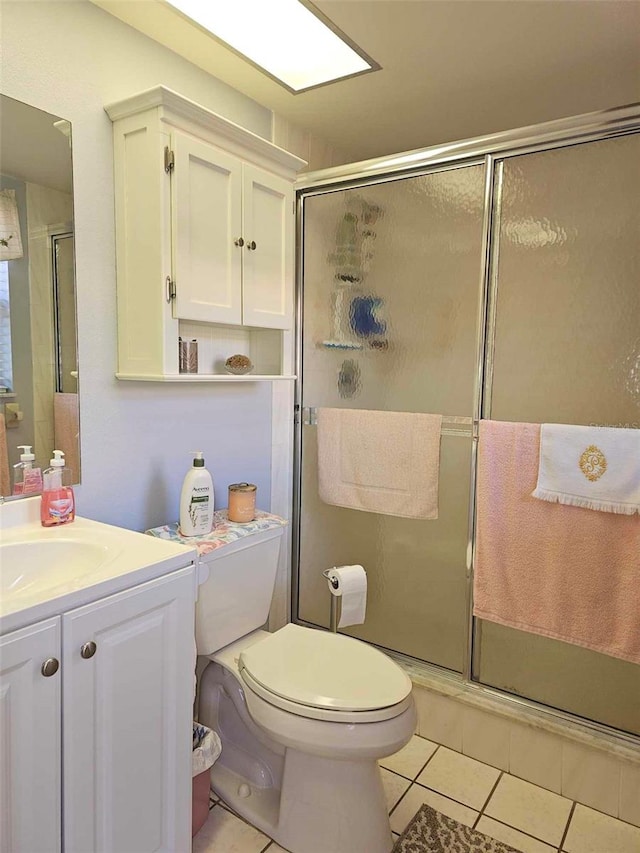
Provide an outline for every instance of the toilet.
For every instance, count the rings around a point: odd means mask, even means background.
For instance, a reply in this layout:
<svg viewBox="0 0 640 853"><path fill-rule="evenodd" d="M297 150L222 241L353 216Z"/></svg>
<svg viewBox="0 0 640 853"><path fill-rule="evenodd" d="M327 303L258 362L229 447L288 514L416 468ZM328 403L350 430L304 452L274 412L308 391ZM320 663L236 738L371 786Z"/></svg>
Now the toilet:
<svg viewBox="0 0 640 853"><path fill-rule="evenodd" d="M389 853L393 845L385 798L377 760L402 749L415 731L416 715L410 679L389 657L359 640L290 623L272 634L261 629L267 619L275 581L283 527L258 531L201 557L201 581L196 608L196 639L198 654L211 660L200 676L198 721L219 733L223 751L211 770L211 788L236 812L292 853Z"/></svg>

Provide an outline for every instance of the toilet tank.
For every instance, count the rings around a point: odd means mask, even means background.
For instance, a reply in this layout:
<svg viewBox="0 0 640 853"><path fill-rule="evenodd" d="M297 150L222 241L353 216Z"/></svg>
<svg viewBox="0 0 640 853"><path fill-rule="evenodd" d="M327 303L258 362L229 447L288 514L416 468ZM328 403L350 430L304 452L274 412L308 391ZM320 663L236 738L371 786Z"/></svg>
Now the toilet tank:
<svg viewBox="0 0 640 853"><path fill-rule="evenodd" d="M198 655L209 655L264 625L267 620L274 588L283 531L283 526L259 531L244 538L218 548L200 557L200 583L196 605L196 642Z"/></svg>

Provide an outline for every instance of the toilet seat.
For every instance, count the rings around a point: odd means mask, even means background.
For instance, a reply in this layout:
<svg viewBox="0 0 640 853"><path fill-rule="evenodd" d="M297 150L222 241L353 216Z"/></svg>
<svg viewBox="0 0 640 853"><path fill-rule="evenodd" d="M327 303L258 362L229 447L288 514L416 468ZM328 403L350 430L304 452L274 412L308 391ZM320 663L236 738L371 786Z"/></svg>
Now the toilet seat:
<svg viewBox="0 0 640 853"><path fill-rule="evenodd" d="M366 711L344 711L333 708L324 708L299 704L271 692L258 683L245 670L241 670L241 677L245 688L271 705L294 715L308 719L349 724L381 722L392 719L400 715L412 705L412 697L408 696L398 704L384 708Z"/></svg>
<svg viewBox="0 0 640 853"><path fill-rule="evenodd" d="M269 703L288 712L313 719L350 723L388 720L404 712L410 706L412 684L407 675L387 656L363 642L344 636L290 624L241 651L238 662L241 677L247 688Z"/></svg>

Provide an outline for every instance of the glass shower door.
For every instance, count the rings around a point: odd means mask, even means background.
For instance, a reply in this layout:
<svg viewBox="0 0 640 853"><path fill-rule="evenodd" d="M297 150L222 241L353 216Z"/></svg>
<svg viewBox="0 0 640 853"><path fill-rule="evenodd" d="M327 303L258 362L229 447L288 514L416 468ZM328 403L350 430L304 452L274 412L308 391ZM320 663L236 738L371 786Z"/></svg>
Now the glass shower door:
<svg viewBox="0 0 640 853"><path fill-rule="evenodd" d="M640 428L640 209L640 135L633 135L508 158L500 168L498 221L493 248L495 335L492 381L487 384L483 417L506 421L567 423ZM640 734L640 682L637 665L577 646L477 619L474 675L483 683L622 729Z"/></svg>
<svg viewBox="0 0 640 853"><path fill-rule="evenodd" d="M338 565L363 564L369 576L366 623L344 632L384 647L461 672L466 642L466 571L471 461L471 424L474 410L484 191L484 164L476 164L434 171L418 176L307 196L304 201L302 384L303 415L300 481L300 548L297 581L297 618L307 624L329 627L330 595L322 570ZM440 456L439 519L432 521L396 517L323 504L318 495L317 429L312 413L320 407L439 413L445 417Z"/></svg>

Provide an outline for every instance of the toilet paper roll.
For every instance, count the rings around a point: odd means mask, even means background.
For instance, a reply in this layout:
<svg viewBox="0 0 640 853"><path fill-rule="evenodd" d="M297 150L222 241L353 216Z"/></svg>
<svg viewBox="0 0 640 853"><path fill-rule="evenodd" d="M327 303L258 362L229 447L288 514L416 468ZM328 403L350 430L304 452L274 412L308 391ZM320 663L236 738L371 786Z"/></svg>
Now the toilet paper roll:
<svg viewBox="0 0 640 853"><path fill-rule="evenodd" d="M332 594L342 598L341 616L338 624L338 628L363 623L365 619L367 588L367 577L364 568L360 565L353 565L332 568L328 571L329 585Z"/></svg>

